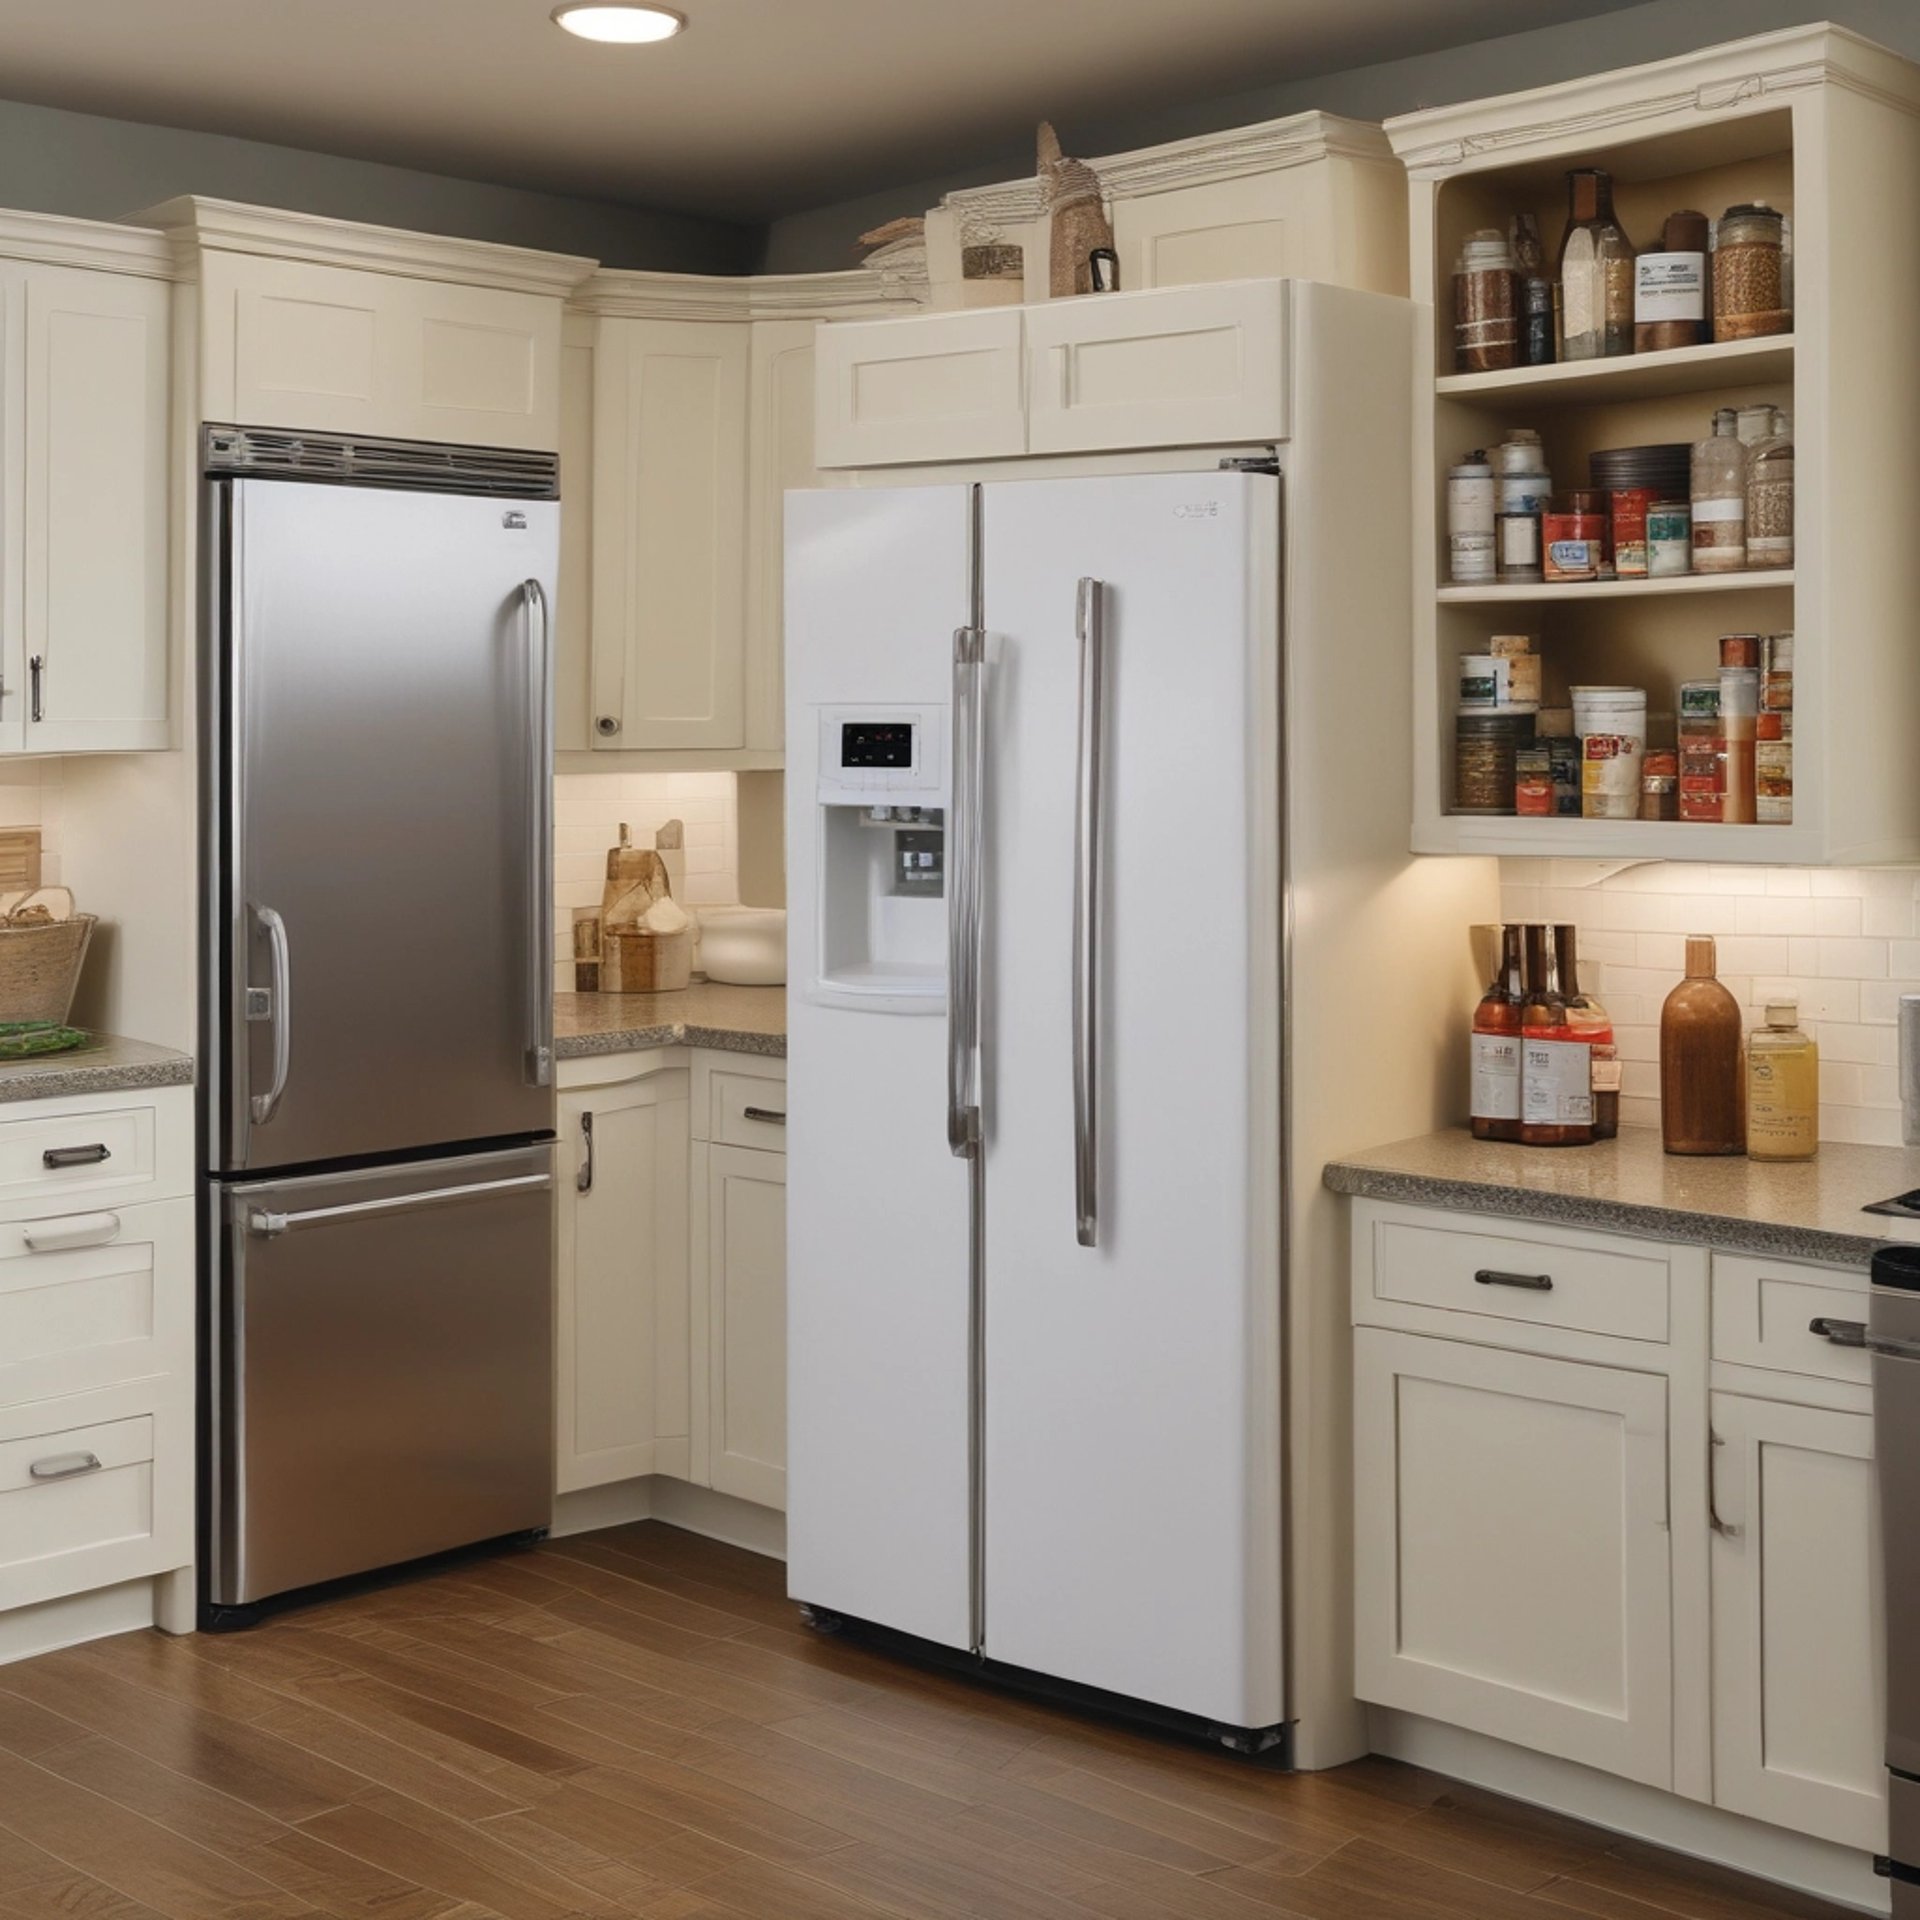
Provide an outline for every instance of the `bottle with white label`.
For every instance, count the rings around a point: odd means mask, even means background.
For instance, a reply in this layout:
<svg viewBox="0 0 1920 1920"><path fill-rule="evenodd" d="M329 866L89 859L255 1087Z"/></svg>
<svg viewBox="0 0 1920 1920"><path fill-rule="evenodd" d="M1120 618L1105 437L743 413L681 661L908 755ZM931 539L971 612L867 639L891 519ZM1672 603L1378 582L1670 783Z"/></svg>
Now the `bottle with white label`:
<svg viewBox="0 0 1920 1920"><path fill-rule="evenodd" d="M1521 1128L1521 1041L1522 981L1519 925L1500 927L1502 949L1498 969L1475 1010L1471 1040L1470 1128L1475 1139L1517 1142Z"/></svg>
<svg viewBox="0 0 1920 1920"><path fill-rule="evenodd" d="M1591 1042L1577 1035L1558 984L1556 962L1546 926L1528 925L1524 930L1525 997L1521 1016L1522 1086L1521 1142L1530 1146L1589 1145L1594 1140Z"/></svg>
<svg viewBox="0 0 1920 1920"><path fill-rule="evenodd" d="M1691 460L1692 561L1695 573L1721 573L1746 569L1747 449L1738 436L1738 416L1732 407L1716 411L1712 436L1694 445Z"/></svg>
<svg viewBox="0 0 1920 1920"><path fill-rule="evenodd" d="M1711 334L1707 272L1709 221L1704 213L1684 209L1668 215L1659 248L1637 256L1635 263L1635 352L1677 349L1707 342Z"/></svg>

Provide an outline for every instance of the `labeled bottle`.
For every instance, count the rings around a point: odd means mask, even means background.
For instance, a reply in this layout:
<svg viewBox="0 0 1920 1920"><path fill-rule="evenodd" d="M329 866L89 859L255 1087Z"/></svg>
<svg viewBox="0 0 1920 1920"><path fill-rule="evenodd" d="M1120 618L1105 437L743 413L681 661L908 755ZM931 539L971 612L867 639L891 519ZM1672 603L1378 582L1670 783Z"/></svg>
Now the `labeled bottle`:
<svg viewBox="0 0 1920 1920"><path fill-rule="evenodd" d="M1512 218L1510 238L1516 273L1519 279L1521 316L1520 363L1527 366L1553 364L1557 354L1555 285L1547 268L1538 223L1531 213L1518 213Z"/></svg>
<svg viewBox="0 0 1920 1920"><path fill-rule="evenodd" d="M1568 172L1569 213L1557 263L1561 297L1561 355L1567 362L1633 353L1634 349L1634 252L1613 214L1611 176L1600 169L1578 169Z"/></svg>
<svg viewBox="0 0 1920 1920"><path fill-rule="evenodd" d="M1677 1155L1737 1155L1745 1149L1743 1021L1737 1000L1716 978L1717 945L1711 936L1688 936L1686 943L1686 976L1665 999L1660 1022L1661 1117L1664 1151Z"/></svg>
<svg viewBox="0 0 1920 1920"><path fill-rule="evenodd" d="M1794 565L1794 441L1790 416L1775 408L1771 433L1749 448L1747 468L1747 519L1746 564L1753 569L1785 568Z"/></svg>
<svg viewBox="0 0 1920 1920"><path fill-rule="evenodd" d="M1501 927L1501 952L1495 973L1474 1013L1471 1042L1470 1130L1477 1140L1517 1141L1521 1134L1521 1014L1523 1001L1520 926L1510 923Z"/></svg>
<svg viewBox="0 0 1920 1920"><path fill-rule="evenodd" d="M1587 1145L1594 1140L1591 1055L1589 1043L1577 1037L1569 1023L1567 1004L1559 987L1554 952L1545 926L1527 925L1523 935L1525 997L1521 1011L1522 1087L1521 1142L1533 1146Z"/></svg>
<svg viewBox="0 0 1920 1920"><path fill-rule="evenodd" d="M1615 1138L1619 1127L1620 1097L1623 1071L1610 1015L1580 984L1577 953L1577 930L1572 924L1559 924L1553 930L1558 985L1566 1004L1568 1028L1589 1047L1592 1100L1593 1138L1600 1140Z"/></svg>
<svg viewBox="0 0 1920 1920"><path fill-rule="evenodd" d="M1817 1043L1798 1026L1798 1001L1788 998L1766 1004L1764 1025L1749 1036L1746 1055L1747 1153L1753 1160L1800 1161L1813 1158L1817 1152L1819 1095Z"/></svg>
<svg viewBox="0 0 1920 1920"><path fill-rule="evenodd" d="M1668 215L1658 248L1641 254L1635 264L1635 351L1642 352L1677 349L1706 342L1710 335L1707 262L1710 225L1705 213L1685 209Z"/></svg>
<svg viewBox="0 0 1920 1920"><path fill-rule="evenodd" d="M1746 563L1747 449L1738 437L1736 411L1725 407L1714 414L1712 435L1694 446L1691 458L1691 522L1693 570L1702 574L1744 570Z"/></svg>

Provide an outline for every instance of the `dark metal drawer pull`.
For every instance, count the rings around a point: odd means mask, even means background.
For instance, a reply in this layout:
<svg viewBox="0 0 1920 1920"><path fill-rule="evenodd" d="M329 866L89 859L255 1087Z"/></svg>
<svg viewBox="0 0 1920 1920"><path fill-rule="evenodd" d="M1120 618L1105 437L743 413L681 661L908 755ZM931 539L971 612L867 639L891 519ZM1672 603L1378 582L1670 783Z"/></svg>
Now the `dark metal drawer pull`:
<svg viewBox="0 0 1920 1920"><path fill-rule="evenodd" d="M1844 1320L1819 1315L1809 1322L1809 1331L1838 1346L1863 1349L1867 1344L1868 1330L1864 1322Z"/></svg>
<svg viewBox="0 0 1920 1920"><path fill-rule="evenodd" d="M1507 1287L1542 1292L1552 1291L1553 1281L1549 1274L1528 1275L1481 1268L1474 1275L1476 1284Z"/></svg>
<svg viewBox="0 0 1920 1920"><path fill-rule="evenodd" d="M747 1105L743 1110L744 1119L752 1121L785 1126L787 1117L785 1112Z"/></svg>
<svg viewBox="0 0 1920 1920"><path fill-rule="evenodd" d="M48 1148L42 1154L43 1167L50 1169L101 1164L111 1157L110 1150L106 1144L97 1142L81 1146Z"/></svg>
<svg viewBox="0 0 1920 1920"><path fill-rule="evenodd" d="M103 1464L97 1455L91 1452L78 1452L48 1457L32 1463L29 1468L30 1479L45 1482L75 1477L101 1470Z"/></svg>

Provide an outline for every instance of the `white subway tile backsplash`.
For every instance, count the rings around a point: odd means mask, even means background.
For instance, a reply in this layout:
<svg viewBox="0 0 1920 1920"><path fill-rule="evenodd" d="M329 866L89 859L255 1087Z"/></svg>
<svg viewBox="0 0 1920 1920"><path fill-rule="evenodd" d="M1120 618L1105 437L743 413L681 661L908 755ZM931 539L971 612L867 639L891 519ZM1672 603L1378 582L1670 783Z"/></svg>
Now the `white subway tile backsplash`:
<svg viewBox="0 0 1920 1920"><path fill-rule="evenodd" d="M1502 868L1503 915L1511 920L1571 920L1580 930L1583 982L1609 1008L1625 1063L1622 1122L1657 1125L1658 1018L1661 1004L1681 975L1685 934L1712 933L1719 943L1720 976L1758 1025L1767 1000L1793 996L1822 1049L1822 1134L1830 1140L1899 1146L1900 1126L1894 1032L1900 995L1920 991L1920 870L1703 867L1656 862L1616 869L1596 862L1504 861Z"/></svg>

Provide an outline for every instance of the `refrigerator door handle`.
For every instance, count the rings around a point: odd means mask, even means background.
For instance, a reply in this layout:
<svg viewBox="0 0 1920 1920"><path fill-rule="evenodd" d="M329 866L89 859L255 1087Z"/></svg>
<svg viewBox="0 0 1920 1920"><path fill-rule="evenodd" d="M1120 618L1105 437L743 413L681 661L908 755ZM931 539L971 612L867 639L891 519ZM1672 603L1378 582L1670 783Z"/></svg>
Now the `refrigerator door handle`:
<svg viewBox="0 0 1920 1920"><path fill-rule="evenodd" d="M959 628L954 635L952 723L952 805L949 831L948 890L948 1143L955 1157L973 1158L980 1145L979 1046L981 921L981 862L984 758L983 680L985 635L979 627Z"/></svg>
<svg viewBox="0 0 1920 1920"><path fill-rule="evenodd" d="M1101 882L1105 655L1105 582L1085 576L1078 583L1076 622L1079 645L1079 697L1075 850L1072 1010L1076 1240L1081 1247L1094 1248L1098 1234L1098 985L1100 965Z"/></svg>
<svg viewBox="0 0 1920 1920"><path fill-rule="evenodd" d="M285 1091L289 1079L291 1050L290 949L285 923L281 915L271 907L257 906L254 910L256 922L268 939L272 980L266 1001L267 1015L272 1024L272 1080L266 1093L253 1096L249 1106L254 1124L264 1124L271 1120Z"/></svg>
<svg viewBox="0 0 1920 1920"><path fill-rule="evenodd" d="M551 1189L552 1177L548 1172L436 1189L289 1213L255 1208L245 1215L248 1232L271 1239L289 1231L342 1219L390 1214L511 1192Z"/></svg>
<svg viewBox="0 0 1920 1920"><path fill-rule="evenodd" d="M547 1086L553 1080L553 895L551 797L553 788L552 629L548 598L540 581L529 577L520 586L529 654L532 781L529 799L529 1036L525 1076L530 1085Z"/></svg>

